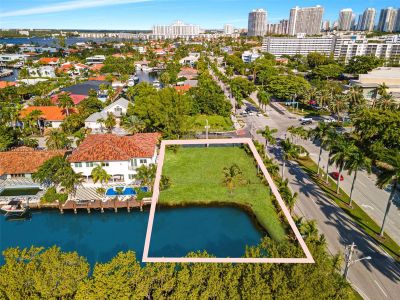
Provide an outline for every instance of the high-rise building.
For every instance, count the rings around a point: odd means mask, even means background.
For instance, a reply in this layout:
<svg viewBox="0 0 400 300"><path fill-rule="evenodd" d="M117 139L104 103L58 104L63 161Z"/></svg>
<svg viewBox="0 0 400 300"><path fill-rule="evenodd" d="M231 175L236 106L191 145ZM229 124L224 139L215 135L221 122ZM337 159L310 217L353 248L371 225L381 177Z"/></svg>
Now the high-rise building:
<svg viewBox="0 0 400 300"><path fill-rule="evenodd" d="M253 10L249 13L248 20L248 31L247 35L250 36L264 36L266 31L267 17L267 12L263 9L255 9L257 10Z"/></svg>
<svg viewBox="0 0 400 300"><path fill-rule="evenodd" d="M287 35L288 33L288 20L286 19L282 19L284 20L280 20L280 22L276 24L267 24L266 27L266 33L268 34L283 35Z"/></svg>
<svg viewBox="0 0 400 300"><path fill-rule="evenodd" d="M368 8L362 13L364 14L360 15L358 27L357 29L363 31L374 31L375 17L376 12L374 8Z"/></svg>
<svg viewBox="0 0 400 300"><path fill-rule="evenodd" d="M322 25L322 30L325 31L329 31L330 29L330 22L329 20L325 20Z"/></svg>
<svg viewBox="0 0 400 300"><path fill-rule="evenodd" d="M176 22L170 25L154 25L153 28L153 35L155 36L168 38L183 37L189 37L198 36L200 33L200 26L198 25L186 24L181 21L176 21Z"/></svg>
<svg viewBox="0 0 400 300"><path fill-rule="evenodd" d="M377 29L379 30L377 31L388 32L393 32L395 29L395 25L397 17L397 11L394 7L389 7L385 9L381 9L378 25Z"/></svg>
<svg viewBox="0 0 400 300"><path fill-rule="evenodd" d="M234 28L232 24L225 24L224 27L224 34L226 35L230 35L234 33Z"/></svg>
<svg viewBox="0 0 400 300"><path fill-rule="evenodd" d="M400 7L397 11L397 16L395 25L394 30L396 32L400 32Z"/></svg>
<svg viewBox="0 0 400 300"><path fill-rule="evenodd" d="M310 35L320 34L321 30L322 19L324 8L318 5L314 7L301 8L299 7L292 8L290 11L289 26L289 35L295 35L299 33L304 33Z"/></svg>
<svg viewBox="0 0 400 300"><path fill-rule="evenodd" d="M353 12L351 8L345 8L347 9L342 9L339 14L339 18L338 22L339 22L338 26L338 30L344 31L348 31L351 30L352 19L353 17Z"/></svg>

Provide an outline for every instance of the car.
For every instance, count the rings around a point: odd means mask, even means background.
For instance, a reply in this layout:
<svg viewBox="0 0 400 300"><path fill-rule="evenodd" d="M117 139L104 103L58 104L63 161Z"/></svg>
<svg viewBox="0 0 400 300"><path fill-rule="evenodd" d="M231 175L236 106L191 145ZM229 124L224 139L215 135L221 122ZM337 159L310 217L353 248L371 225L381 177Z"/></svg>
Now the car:
<svg viewBox="0 0 400 300"><path fill-rule="evenodd" d="M311 118L303 117L298 120L301 122L311 121L312 123L313 119Z"/></svg>
<svg viewBox="0 0 400 300"><path fill-rule="evenodd" d="M339 176L339 172L334 171L336 172L331 172L331 177L335 179L336 180L337 180ZM340 181L343 181L344 179L343 175L340 175Z"/></svg>
<svg viewBox="0 0 400 300"><path fill-rule="evenodd" d="M301 125L308 125L312 124L312 120L305 120L307 121L303 121L302 120Z"/></svg>
<svg viewBox="0 0 400 300"><path fill-rule="evenodd" d="M324 118L323 121L326 123L332 123L337 121L332 117L326 117L328 118Z"/></svg>

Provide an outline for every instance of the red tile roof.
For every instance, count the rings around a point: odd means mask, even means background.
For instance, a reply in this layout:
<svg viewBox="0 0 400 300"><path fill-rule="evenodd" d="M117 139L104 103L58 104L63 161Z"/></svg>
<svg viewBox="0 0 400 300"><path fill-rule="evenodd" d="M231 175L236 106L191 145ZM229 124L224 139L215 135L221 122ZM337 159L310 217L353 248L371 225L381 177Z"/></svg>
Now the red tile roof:
<svg viewBox="0 0 400 300"><path fill-rule="evenodd" d="M59 59L55 57L43 57L39 59L39 63L43 64L58 63L59 61Z"/></svg>
<svg viewBox="0 0 400 300"><path fill-rule="evenodd" d="M104 65L105 64L94 64L96 65L92 65L90 68L90 70L95 71L100 71L101 69Z"/></svg>
<svg viewBox="0 0 400 300"><path fill-rule="evenodd" d="M16 82L2 81L0 81L0 89L1 89L11 86L15 86L16 84Z"/></svg>
<svg viewBox="0 0 400 300"><path fill-rule="evenodd" d="M144 158L153 157L156 146L161 135L158 133L139 133L132 136L119 136L111 134L96 134L88 135L86 138L72 154L69 158L69 162L83 162L90 161L94 162L99 161L125 161L134 158Z"/></svg>
<svg viewBox="0 0 400 300"><path fill-rule="evenodd" d="M55 156L61 155L61 156L65 155L65 150L35 150L31 148L25 147L20 147L13 150L5 152L0 152L0 176L7 174L21 174L32 173L36 172L41 165L46 161Z"/></svg>
<svg viewBox="0 0 400 300"><path fill-rule="evenodd" d="M100 76L93 77L89 77L88 80L91 81L106 81L106 76L104 75L98 75Z"/></svg>
<svg viewBox="0 0 400 300"><path fill-rule="evenodd" d="M175 90L180 93L185 93L192 87L189 85L183 85L181 86L174 86Z"/></svg>
<svg viewBox="0 0 400 300"><path fill-rule="evenodd" d="M74 105L76 105L83 101L85 99L89 97L85 95L73 94L69 93L69 95L73 101ZM59 95L63 93L62 91L62 93L55 95L54 94L51 98L52 103L54 104L58 104L58 99Z"/></svg>
<svg viewBox="0 0 400 300"><path fill-rule="evenodd" d="M21 111L20 116L21 118L25 118L28 114L35 110L38 110L42 112L42 114L41 118L48 121L62 121L65 119L66 115L66 110L57 106L29 106L27 107ZM70 114L71 113L76 113L76 110L72 108L73 109L69 109Z"/></svg>

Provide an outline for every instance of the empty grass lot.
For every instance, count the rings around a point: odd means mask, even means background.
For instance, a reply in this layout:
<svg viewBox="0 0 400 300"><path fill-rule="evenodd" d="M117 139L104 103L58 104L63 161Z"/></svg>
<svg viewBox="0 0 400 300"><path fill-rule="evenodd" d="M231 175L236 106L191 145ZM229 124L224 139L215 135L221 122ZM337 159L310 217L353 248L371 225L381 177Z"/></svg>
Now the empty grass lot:
<svg viewBox="0 0 400 300"><path fill-rule="evenodd" d="M226 204L236 204L248 207L254 214L259 222L274 240L283 240L286 235L284 227L278 217L277 211L271 201L268 187L262 183L260 178L257 177L257 170L254 164L254 159L245 152L243 148L237 147L180 147L176 154L171 150L167 149L164 162L162 174L168 176L171 180L171 188L160 192L159 204L174 205L207 204L213 203ZM229 167L233 164L237 164L242 171L245 178L249 183L247 185L235 188L232 194L228 191L227 187L223 184L223 171L224 167Z"/></svg>

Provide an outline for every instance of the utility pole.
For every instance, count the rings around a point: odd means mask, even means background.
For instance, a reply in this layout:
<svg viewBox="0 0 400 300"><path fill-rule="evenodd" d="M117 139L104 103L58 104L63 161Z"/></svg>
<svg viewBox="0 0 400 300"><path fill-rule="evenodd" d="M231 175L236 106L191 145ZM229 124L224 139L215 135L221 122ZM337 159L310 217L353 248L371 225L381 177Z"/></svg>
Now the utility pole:
<svg viewBox="0 0 400 300"><path fill-rule="evenodd" d="M351 265L357 262L364 260L371 260L371 256L361 257L363 258L353 260L352 258L356 247L355 243L354 242L350 245L347 245L346 247L345 260L345 267L343 275L344 278L347 279L348 273Z"/></svg>

